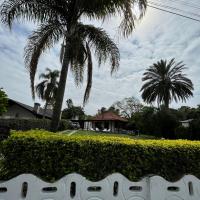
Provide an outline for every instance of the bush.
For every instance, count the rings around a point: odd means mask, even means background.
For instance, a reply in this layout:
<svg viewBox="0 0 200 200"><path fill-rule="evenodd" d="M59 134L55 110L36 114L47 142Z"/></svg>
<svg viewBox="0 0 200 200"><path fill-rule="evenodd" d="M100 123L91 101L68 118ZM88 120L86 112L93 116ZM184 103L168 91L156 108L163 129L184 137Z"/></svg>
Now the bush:
<svg viewBox="0 0 200 200"><path fill-rule="evenodd" d="M193 120L190 126L191 138L193 140L200 140L200 119L196 119L194 120Z"/></svg>
<svg viewBox="0 0 200 200"><path fill-rule="evenodd" d="M180 140L175 141L163 140L136 140L123 137L109 136L93 136L89 135L81 136L76 135L69 137L64 135L51 133L42 131L30 131L28 132L14 132L7 141L6 139L2 144L1 149L4 158L3 163L3 170L1 173L1 180L3 180L11 178L22 173L32 173L48 181L54 181L62 177L67 174L74 172L79 173L92 180L99 180L112 173L117 172L121 173L131 180L136 180L148 174L154 174L162 176L167 179L172 181L181 177L185 174L192 174L200 178L200 142L196 142Z"/></svg>
<svg viewBox="0 0 200 200"><path fill-rule="evenodd" d="M191 135L190 130L189 128L186 128L181 125L176 129L175 135L177 139L191 139Z"/></svg>
<svg viewBox="0 0 200 200"><path fill-rule="evenodd" d="M72 130L74 128L71 122L72 121L62 119L60 122L59 126L58 131L61 131L69 129Z"/></svg>
<svg viewBox="0 0 200 200"><path fill-rule="evenodd" d="M0 126L6 126L13 130L20 130L25 131L33 129L39 129L50 130L51 121L47 119L0 119ZM72 128L71 127L71 123L67 120L61 120L59 128L59 132L60 131Z"/></svg>

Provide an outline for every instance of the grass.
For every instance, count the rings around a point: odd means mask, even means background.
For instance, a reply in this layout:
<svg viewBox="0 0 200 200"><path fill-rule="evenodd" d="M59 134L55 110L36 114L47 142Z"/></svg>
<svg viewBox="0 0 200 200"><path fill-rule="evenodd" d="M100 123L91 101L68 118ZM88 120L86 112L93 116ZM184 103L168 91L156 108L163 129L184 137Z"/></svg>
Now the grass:
<svg viewBox="0 0 200 200"><path fill-rule="evenodd" d="M72 136L71 134L71 137L76 136L91 136L89 135L94 136L108 136L121 137L133 139L160 139L153 136L147 135L141 135L137 136L137 135L126 134L110 133L97 132L93 131L77 130L79 131L75 132ZM65 132L61 132L64 134L69 134L73 131L67 131Z"/></svg>

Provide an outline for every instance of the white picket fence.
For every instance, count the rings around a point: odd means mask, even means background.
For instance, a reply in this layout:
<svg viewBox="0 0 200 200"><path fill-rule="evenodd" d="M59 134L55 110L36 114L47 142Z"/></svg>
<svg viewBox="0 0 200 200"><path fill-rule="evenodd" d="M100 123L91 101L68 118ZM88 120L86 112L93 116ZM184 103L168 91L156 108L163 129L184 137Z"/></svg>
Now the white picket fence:
<svg viewBox="0 0 200 200"><path fill-rule="evenodd" d="M33 175L29 174L24 174L5 182L0 182L0 200L200 200L200 180L195 177L191 175L184 176L182 179L177 182L172 183L167 181L159 176L147 177L138 182L132 182L120 174L113 174L98 182L92 182L88 180L82 176L77 174L71 174L64 177L58 181L54 183L49 183L45 182Z"/></svg>

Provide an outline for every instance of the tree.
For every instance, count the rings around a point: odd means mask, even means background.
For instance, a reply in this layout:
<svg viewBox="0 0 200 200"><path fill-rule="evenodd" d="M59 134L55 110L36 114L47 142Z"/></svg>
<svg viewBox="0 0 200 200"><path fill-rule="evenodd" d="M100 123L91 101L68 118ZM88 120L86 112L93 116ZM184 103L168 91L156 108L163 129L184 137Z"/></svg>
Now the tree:
<svg viewBox="0 0 200 200"><path fill-rule="evenodd" d="M80 106L74 106L73 101L70 99L69 98L66 102L67 108L65 108L62 112L62 119L74 119L72 118L78 117L78 119L84 119L85 114L83 108Z"/></svg>
<svg viewBox="0 0 200 200"><path fill-rule="evenodd" d="M124 100L118 101L115 103L113 105L114 108L119 110L120 114L129 119L131 119L135 113L140 112L143 106L139 101L139 100L134 97L131 97L127 98L122 99Z"/></svg>
<svg viewBox="0 0 200 200"><path fill-rule="evenodd" d="M168 60L162 60L156 63L155 63L146 70L142 79L145 82L141 89L142 95L143 100L147 103L151 103L157 101L159 107L162 103L167 108L169 108L169 104L170 104L172 100L178 101L179 100L186 101L189 97L193 96L192 89L193 91L193 85L191 80L187 78L185 74L183 74L183 70L186 70L185 65L181 62L176 63L174 58L168 62L166 61Z"/></svg>
<svg viewBox="0 0 200 200"><path fill-rule="evenodd" d="M49 105L54 105L58 88L58 80L60 72L57 70L52 71L51 69L47 68L46 69L46 73L44 73L40 74L39 79L43 79L42 81L35 86L36 92L39 98L46 102L45 105L43 114L43 118L45 118L45 116L48 104Z"/></svg>
<svg viewBox="0 0 200 200"><path fill-rule="evenodd" d="M4 112L5 113L7 111L8 99L6 93L2 90L4 89L0 88L0 116L2 116Z"/></svg>
<svg viewBox="0 0 200 200"><path fill-rule="evenodd" d="M84 68L87 67L87 84L84 97L84 104L88 100L92 84L92 72L93 70L91 50L93 50L100 66L100 64L110 58L111 66L111 74L119 67L119 50L115 44L106 33L101 28L97 28L91 25L85 25L81 23L81 17L85 17L99 19L105 19L106 16L115 16L117 13L124 17L119 27L124 36L128 36L132 32L135 27L136 16L133 12L132 7L138 6L137 11L140 11L140 18L142 17L146 9L147 4L146 0L101 0L47 0L46 1L40 0L30 1L32 0L5 0L1 7L1 12L2 22L11 28L14 20L17 19L25 19L40 23L39 27L29 38L28 44L25 50L25 63L30 72L30 76L33 96L34 98L34 80L38 62L41 54L46 50L50 48L61 39L63 40L60 57L62 67L57 96L53 112L52 129L55 132L58 127L65 88L69 66L73 73L77 84L81 83L83 79Z"/></svg>

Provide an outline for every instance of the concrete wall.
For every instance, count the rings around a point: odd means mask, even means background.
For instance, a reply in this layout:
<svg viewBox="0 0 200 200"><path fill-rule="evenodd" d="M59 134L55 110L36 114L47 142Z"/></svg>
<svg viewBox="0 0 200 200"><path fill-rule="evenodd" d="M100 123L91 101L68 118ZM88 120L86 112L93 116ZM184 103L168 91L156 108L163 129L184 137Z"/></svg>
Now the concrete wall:
<svg viewBox="0 0 200 200"><path fill-rule="evenodd" d="M6 113L4 114L3 115L1 118L19 118L24 119L22 118L28 119L32 119L37 117L29 111L21 107L16 104L13 105L9 106L9 107Z"/></svg>

